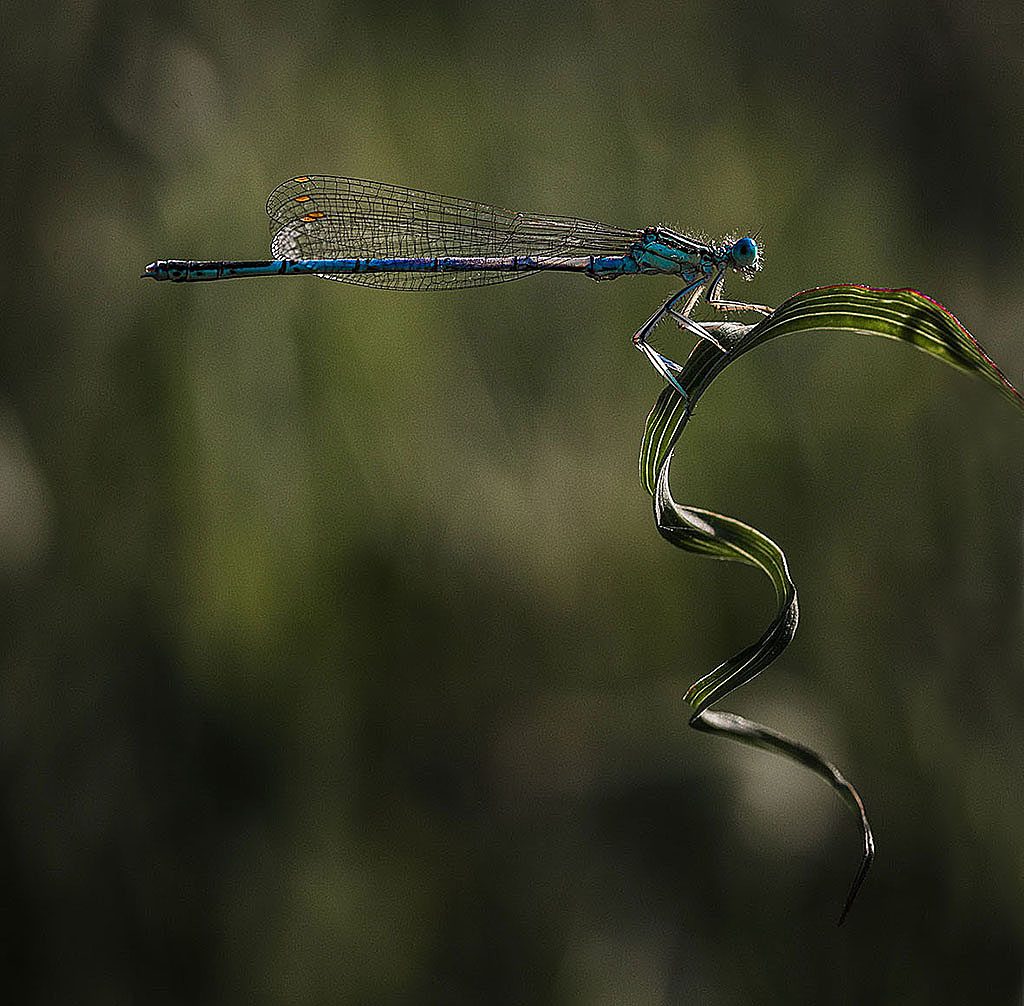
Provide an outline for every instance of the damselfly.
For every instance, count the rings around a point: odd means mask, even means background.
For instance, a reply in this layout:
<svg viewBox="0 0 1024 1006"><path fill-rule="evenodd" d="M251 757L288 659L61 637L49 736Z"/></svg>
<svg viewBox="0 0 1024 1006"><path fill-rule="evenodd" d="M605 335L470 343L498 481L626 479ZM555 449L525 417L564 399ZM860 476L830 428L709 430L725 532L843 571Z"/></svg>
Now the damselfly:
<svg viewBox="0 0 1024 1006"><path fill-rule="evenodd" d="M631 230L571 217L521 213L466 200L360 179L309 175L285 181L271 193L266 207L271 223L271 261L158 260L147 266L143 276L176 282L203 281L241 277L311 274L323 278L394 290L454 289L496 283L546 271L577 272L598 280L634 275L665 275L679 278L683 287L668 298L634 334L631 340L665 379L687 398L676 377L682 367L647 344L657 323L669 317L683 329L728 351L721 338L731 326L726 322L698 321L690 317L702 294L713 309L771 314L770 307L723 299L725 276L731 270L751 279L762 263L755 237L742 237L713 245L662 226Z"/></svg>

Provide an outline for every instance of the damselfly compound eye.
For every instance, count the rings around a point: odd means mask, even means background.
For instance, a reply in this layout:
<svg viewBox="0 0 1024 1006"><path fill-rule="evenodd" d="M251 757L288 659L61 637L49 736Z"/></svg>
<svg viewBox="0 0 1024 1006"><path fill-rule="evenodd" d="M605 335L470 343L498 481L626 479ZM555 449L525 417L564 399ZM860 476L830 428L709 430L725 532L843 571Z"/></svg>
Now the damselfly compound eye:
<svg viewBox="0 0 1024 1006"><path fill-rule="evenodd" d="M752 265L756 262L758 254L758 249L754 240L750 238L745 237L740 239L734 244L731 254L733 259L737 266L743 267L747 267Z"/></svg>

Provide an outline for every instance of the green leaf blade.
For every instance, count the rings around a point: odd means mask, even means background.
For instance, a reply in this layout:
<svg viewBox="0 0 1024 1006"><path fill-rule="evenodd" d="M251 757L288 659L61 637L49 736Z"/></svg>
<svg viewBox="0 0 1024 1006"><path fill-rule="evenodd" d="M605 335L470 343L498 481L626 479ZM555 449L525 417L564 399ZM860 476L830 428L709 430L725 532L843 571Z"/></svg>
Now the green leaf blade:
<svg viewBox="0 0 1024 1006"><path fill-rule="evenodd" d="M752 349L780 336L804 333L847 333L869 335L907 342L955 368L978 377L993 385L1002 395L1024 413L1024 398L962 323L939 302L915 290L878 288L849 284L809 289L793 296L757 325L738 327L738 336L727 354L703 340L695 346L677 378L687 393L687 401L673 388L666 386L648 417L640 453L640 477L645 489L654 495L658 475L701 395L725 367Z"/></svg>

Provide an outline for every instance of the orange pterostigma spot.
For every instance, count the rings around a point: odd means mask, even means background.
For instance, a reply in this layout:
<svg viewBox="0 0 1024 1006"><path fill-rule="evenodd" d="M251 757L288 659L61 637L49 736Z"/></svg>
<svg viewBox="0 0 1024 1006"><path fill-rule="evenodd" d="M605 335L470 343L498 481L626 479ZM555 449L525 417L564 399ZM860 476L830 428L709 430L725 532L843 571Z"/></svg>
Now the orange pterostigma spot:
<svg viewBox="0 0 1024 1006"><path fill-rule="evenodd" d="M308 176L301 176L294 179L295 183L296 182L302 183L310 181Z"/></svg>
<svg viewBox="0 0 1024 1006"><path fill-rule="evenodd" d="M315 211L301 217L301 220L305 222L310 222L324 217L325 215L323 212Z"/></svg>
<svg viewBox="0 0 1024 1006"><path fill-rule="evenodd" d="M312 198L308 195L300 195L295 197L294 196L295 201L300 203L308 201Z"/></svg>

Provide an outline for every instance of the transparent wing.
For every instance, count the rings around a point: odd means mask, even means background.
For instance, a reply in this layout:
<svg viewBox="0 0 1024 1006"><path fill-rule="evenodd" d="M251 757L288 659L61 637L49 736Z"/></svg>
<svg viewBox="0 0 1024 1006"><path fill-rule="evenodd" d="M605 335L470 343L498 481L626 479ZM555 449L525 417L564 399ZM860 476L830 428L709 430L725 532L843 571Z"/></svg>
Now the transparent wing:
<svg viewBox="0 0 1024 1006"><path fill-rule="evenodd" d="M267 200L274 258L422 258L476 256L497 257L520 256L571 257L625 253L637 240L641 233L574 218L525 214L470 201L366 180L328 176L302 176L280 184ZM322 278L382 288L416 290L470 287L512 280L532 272L408 272L331 275Z"/></svg>

